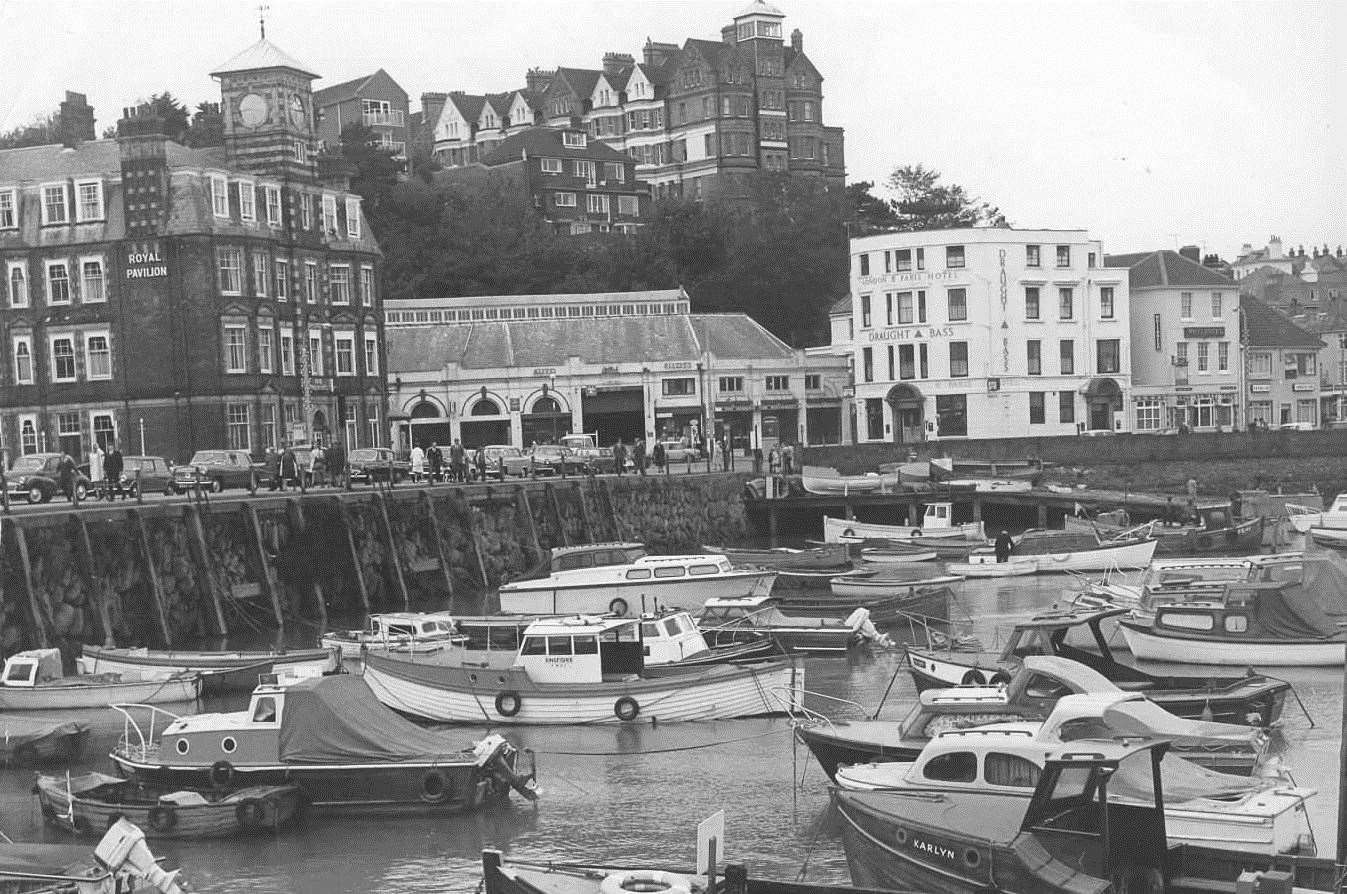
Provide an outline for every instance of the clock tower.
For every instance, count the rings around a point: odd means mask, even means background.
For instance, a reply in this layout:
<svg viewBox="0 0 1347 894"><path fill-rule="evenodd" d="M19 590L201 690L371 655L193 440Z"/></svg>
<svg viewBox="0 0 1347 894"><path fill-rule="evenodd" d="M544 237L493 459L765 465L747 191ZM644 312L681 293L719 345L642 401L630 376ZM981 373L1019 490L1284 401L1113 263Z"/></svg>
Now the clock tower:
<svg viewBox="0 0 1347 894"><path fill-rule="evenodd" d="M264 37L210 73L220 80L226 153L231 167L285 179L315 181L317 169L311 81L318 77Z"/></svg>

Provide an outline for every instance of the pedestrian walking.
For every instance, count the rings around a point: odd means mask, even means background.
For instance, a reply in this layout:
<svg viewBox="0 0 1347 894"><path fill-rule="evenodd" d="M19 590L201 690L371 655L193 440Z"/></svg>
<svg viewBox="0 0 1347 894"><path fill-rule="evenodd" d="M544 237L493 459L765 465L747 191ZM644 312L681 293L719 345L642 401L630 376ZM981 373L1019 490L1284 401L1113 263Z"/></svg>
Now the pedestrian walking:
<svg viewBox="0 0 1347 894"><path fill-rule="evenodd" d="M437 483L440 479L442 473L443 457L443 453L436 442L432 441L430 446L427 451L427 458L429 466L430 483Z"/></svg>
<svg viewBox="0 0 1347 894"><path fill-rule="evenodd" d="M1007 562L1012 551L1014 544L1012 539L1006 530L1002 530L998 535L994 543L995 556L998 563L1003 563Z"/></svg>
<svg viewBox="0 0 1347 894"><path fill-rule="evenodd" d="M773 445L769 452L768 457L769 472L773 475L777 473L781 466L781 452L778 446Z"/></svg>
<svg viewBox="0 0 1347 894"><path fill-rule="evenodd" d="M644 438L638 438L633 447L633 457L638 474L642 476L646 475L646 446Z"/></svg>
<svg viewBox="0 0 1347 894"><path fill-rule="evenodd" d="M272 445L268 445L264 455L263 467L268 479L268 488L271 492L281 488L280 473L280 456Z"/></svg>
<svg viewBox="0 0 1347 894"><path fill-rule="evenodd" d="M345 487L347 474L346 461L346 451L343 443L338 439L328 447L324 457L330 479L334 486Z"/></svg>
<svg viewBox="0 0 1347 894"><path fill-rule="evenodd" d="M63 454L58 465L58 480L60 488L70 502L75 502L74 488L77 470L73 459L67 454Z"/></svg>
<svg viewBox="0 0 1347 894"><path fill-rule="evenodd" d="M325 465L323 455L323 449L316 445L310 449L309 456L308 480L311 487L315 487L325 483L324 478Z"/></svg>
<svg viewBox="0 0 1347 894"><path fill-rule="evenodd" d="M422 480L425 472L426 455L424 450L419 444L414 445L410 453L411 475L413 481L419 484Z"/></svg>
<svg viewBox="0 0 1347 894"><path fill-rule="evenodd" d="M792 474L794 465L794 449L790 443L786 443L782 448L782 454L783 474L788 476Z"/></svg>
<svg viewBox="0 0 1347 894"><path fill-rule="evenodd" d="M627 456L627 450L625 444L619 439L614 446L614 454L615 471L618 476L625 474L625 467Z"/></svg>
<svg viewBox="0 0 1347 894"><path fill-rule="evenodd" d="M454 439L450 448L450 468L449 473L452 480L462 482L465 478L465 451L459 439Z"/></svg>
<svg viewBox="0 0 1347 894"><path fill-rule="evenodd" d="M101 497L104 490L104 462L105 454L100 444L96 441L89 455L90 477L94 493Z"/></svg>
<svg viewBox="0 0 1347 894"><path fill-rule="evenodd" d="M111 501L116 497L125 498L126 495L122 485L122 478L124 470L124 458L115 441L109 441L107 451L102 460L102 470L106 483L106 500Z"/></svg>
<svg viewBox="0 0 1347 894"><path fill-rule="evenodd" d="M285 492L290 482L298 482L298 461L292 446L287 443L280 457L280 491Z"/></svg>
<svg viewBox="0 0 1347 894"><path fill-rule="evenodd" d="M652 461L657 469L663 470L666 460L666 452L663 443L657 442L652 451Z"/></svg>
<svg viewBox="0 0 1347 894"><path fill-rule="evenodd" d="M474 453L474 458L475 472L477 480L482 481L486 480L486 469L487 461L484 446L479 446Z"/></svg>
<svg viewBox="0 0 1347 894"><path fill-rule="evenodd" d="M727 437L722 437L720 449L722 465L722 469L726 471L730 470L731 460L731 453L729 443Z"/></svg>

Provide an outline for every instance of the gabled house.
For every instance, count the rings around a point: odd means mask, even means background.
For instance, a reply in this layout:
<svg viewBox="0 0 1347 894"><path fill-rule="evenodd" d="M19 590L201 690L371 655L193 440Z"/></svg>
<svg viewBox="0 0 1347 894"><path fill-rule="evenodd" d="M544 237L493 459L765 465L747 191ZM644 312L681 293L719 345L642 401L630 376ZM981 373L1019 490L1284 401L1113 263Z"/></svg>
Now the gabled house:
<svg viewBox="0 0 1347 894"><path fill-rule="evenodd" d="M314 106L317 116L317 137L329 149L337 149L343 129L353 123L362 124L375 132L377 144L393 153L394 157L405 162L410 132L408 126L409 106L407 92L381 67L372 74L321 89L314 93Z"/></svg>
<svg viewBox="0 0 1347 894"><path fill-rule="evenodd" d="M1320 406L1322 390L1319 369L1319 353L1326 345L1318 335L1299 326L1283 313L1249 296L1242 296L1240 300L1241 341L1245 355L1245 373L1248 423L1268 427L1295 427L1317 428L1321 425Z"/></svg>

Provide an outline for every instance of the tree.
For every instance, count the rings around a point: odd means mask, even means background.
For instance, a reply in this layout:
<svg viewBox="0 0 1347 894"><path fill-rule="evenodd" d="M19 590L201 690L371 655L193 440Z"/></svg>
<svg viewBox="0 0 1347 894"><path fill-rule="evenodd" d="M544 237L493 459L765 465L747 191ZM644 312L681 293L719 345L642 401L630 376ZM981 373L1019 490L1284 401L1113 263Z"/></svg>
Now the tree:
<svg viewBox="0 0 1347 894"><path fill-rule="evenodd" d="M379 145L377 134L370 128L360 123L353 123L343 128L340 137L340 153L354 171L351 182L351 189L361 196L366 216L377 235L381 235L385 226L384 209L389 194L398 183L402 167L392 156L392 151Z"/></svg>
<svg viewBox="0 0 1347 894"><path fill-rule="evenodd" d="M941 173L918 164L899 167L892 172L887 185L898 196L890 202L897 218L892 228L904 231L965 228L979 226L1005 227L1009 225L1000 210L976 197L969 197L961 185L940 185Z"/></svg>
<svg viewBox="0 0 1347 894"><path fill-rule="evenodd" d="M845 188L849 213L848 222L851 235L856 236L880 230L893 228L897 224L898 218L893 206L888 200L873 194L874 183L869 181L859 181L848 184Z"/></svg>
<svg viewBox="0 0 1347 894"><path fill-rule="evenodd" d="M204 101L198 104L186 134L186 145L196 149L224 145L224 120L219 103Z"/></svg>
<svg viewBox="0 0 1347 894"><path fill-rule="evenodd" d="M0 149L20 148L50 144L60 142L59 131L59 113L53 112L36 116L29 124L20 126L0 134Z"/></svg>

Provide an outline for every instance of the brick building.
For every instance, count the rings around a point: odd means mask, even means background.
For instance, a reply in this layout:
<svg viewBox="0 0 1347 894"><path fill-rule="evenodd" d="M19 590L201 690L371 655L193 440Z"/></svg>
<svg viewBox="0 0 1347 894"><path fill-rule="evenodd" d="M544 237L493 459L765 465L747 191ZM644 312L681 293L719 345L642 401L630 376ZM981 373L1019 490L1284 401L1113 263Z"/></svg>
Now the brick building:
<svg viewBox="0 0 1347 894"><path fill-rule="evenodd" d="M225 146L195 150L170 142L148 108L125 111L115 139L94 140L93 111L85 106L64 117L64 144L0 151L0 402L0 443L11 454L60 449L82 458L95 442L117 438L127 453L147 452L184 460L197 448L231 446L257 450L291 436L324 439L343 431L350 444L377 443L383 425L382 309L377 289L380 255L355 197L339 178L322 178L315 143L311 72L264 39L218 68L225 119Z"/></svg>
<svg viewBox="0 0 1347 894"><path fill-rule="evenodd" d="M317 138L329 152L339 149L341 131L352 124L361 124L371 129L377 137L376 145L391 152L394 158L405 163L408 157L409 125L407 92L382 67L372 74L320 89L313 94L313 102L317 115Z"/></svg>
<svg viewBox="0 0 1347 894"><path fill-rule="evenodd" d="M456 91L425 106L424 127L431 129L435 155L447 166L465 165L484 157L512 133L535 124L585 128L591 136L636 160L638 175L651 184L656 196L681 196L694 199L744 193L748 175L761 170L822 179L840 189L845 177L843 128L823 125L822 76L805 53L802 33L796 28L787 43L783 38L783 12L763 0L755 0L722 29L722 40L687 39L683 45L647 41L640 63L630 53L606 53L601 68L529 69L523 87L500 93L474 95Z"/></svg>
<svg viewBox="0 0 1347 894"><path fill-rule="evenodd" d="M560 233L572 235L593 232L633 232L650 214L649 185L637 179L635 160L592 138L582 129L531 127L510 135L476 163L441 171L436 178L449 181L487 179L505 186L538 209L546 221Z"/></svg>
<svg viewBox="0 0 1347 894"><path fill-rule="evenodd" d="M1272 428L1294 425L1317 429L1320 424L1320 406L1323 388L1319 372L1319 353L1326 345L1319 335L1297 325L1281 312L1249 296L1240 298L1240 321L1245 363L1244 375L1247 406L1245 417L1250 424L1257 422Z"/></svg>

